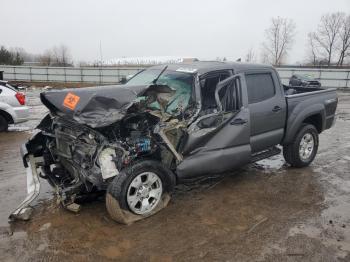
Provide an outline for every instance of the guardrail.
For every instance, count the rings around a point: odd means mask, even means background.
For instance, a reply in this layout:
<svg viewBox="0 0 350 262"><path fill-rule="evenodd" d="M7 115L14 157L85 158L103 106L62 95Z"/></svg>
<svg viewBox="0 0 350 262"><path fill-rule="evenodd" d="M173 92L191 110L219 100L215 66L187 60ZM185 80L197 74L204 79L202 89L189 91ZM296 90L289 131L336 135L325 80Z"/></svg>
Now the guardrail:
<svg viewBox="0 0 350 262"><path fill-rule="evenodd" d="M3 75L5 80L25 81L58 82L84 82L104 84L115 83L119 82L124 77L135 74L145 67L133 67L129 66L121 67L49 67L27 66L4 66L0 65L0 71L4 71ZM350 69L304 68L292 67L284 68L276 68L284 84L288 84L290 77L294 74L306 74L310 75L321 82L322 86L341 88L350 88Z"/></svg>

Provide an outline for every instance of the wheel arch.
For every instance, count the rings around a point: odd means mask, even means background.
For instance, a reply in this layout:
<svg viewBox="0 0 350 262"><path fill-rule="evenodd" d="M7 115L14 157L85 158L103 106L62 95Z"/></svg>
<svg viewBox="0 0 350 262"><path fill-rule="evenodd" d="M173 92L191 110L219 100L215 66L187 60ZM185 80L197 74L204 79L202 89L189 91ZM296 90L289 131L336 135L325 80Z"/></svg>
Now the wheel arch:
<svg viewBox="0 0 350 262"><path fill-rule="evenodd" d="M317 113L309 116L304 119L302 123L306 124L310 124L314 126L317 130L319 134L323 131L323 120L322 115L321 113Z"/></svg>
<svg viewBox="0 0 350 262"><path fill-rule="evenodd" d="M0 109L0 115L4 117L9 124L13 124L14 123L14 119L13 118L9 113L5 111Z"/></svg>
<svg viewBox="0 0 350 262"><path fill-rule="evenodd" d="M319 142L318 131L314 125L310 124L302 123L301 129L297 133L293 142L288 144L283 145L283 155L287 163L288 163L293 167L301 168L310 165L314 159L317 153L318 149ZM303 158L300 154L300 147L304 137L308 133L313 136L312 151L307 157L308 158ZM305 144L301 151L302 152L306 149ZM305 155L305 151L301 154Z"/></svg>
<svg viewBox="0 0 350 262"><path fill-rule="evenodd" d="M314 125L317 130L320 134L325 128L325 120L326 118L325 113L325 109L324 105L320 104L314 104L307 107L303 110L296 112L292 112L287 121L286 134L282 144L288 144L292 142L295 136L302 125L303 124L309 124Z"/></svg>

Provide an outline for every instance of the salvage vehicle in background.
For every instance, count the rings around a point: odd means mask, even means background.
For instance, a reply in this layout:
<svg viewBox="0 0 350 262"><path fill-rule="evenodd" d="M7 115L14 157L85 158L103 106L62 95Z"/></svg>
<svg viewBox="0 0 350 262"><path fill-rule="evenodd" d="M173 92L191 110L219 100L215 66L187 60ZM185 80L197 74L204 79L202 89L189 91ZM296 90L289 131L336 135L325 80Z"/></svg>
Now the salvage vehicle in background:
<svg viewBox="0 0 350 262"><path fill-rule="evenodd" d="M69 210L79 210L79 199L99 193L106 194L106 204L109 214L115 221L127 224L152 215L167 205L172 190L177 183L231 170L246 164L270 157L281 152L277 145L282 145L285 160L293 167L306 167L313 161L318 149L320 133L333 125L338 98L335 89L293 87L283 86L275 69L269 66L238 63L197 62L188 64L157 65L135 75L124 85L60 90L41 93L41 101L51 111L38 126L39 132L22 147L23 162L27 170L29 194L25 201L11 214L11 218L28 219L32 210L27 206L38 195L40 187L39 177L46 179L55 188L61 204Z"/></svg>
<svg viewBox="0 0 350 262"><path fill-rule="evenodd" d="M289 85L292 86L313 87L321 87L321 83L317 80L311 76L306 74L295 74L293 75L292 75L289 81Z"/></svg>
<svg viewBox="0 0 350 262"><path fill-rule="evenodd" d="M9 124L14 124L22 122L27 121L29 116L29 109L26 105L25 96L22 92L19 92L16 88L12 86L6 81L0 79L0 132L7 131Z"/></svg>

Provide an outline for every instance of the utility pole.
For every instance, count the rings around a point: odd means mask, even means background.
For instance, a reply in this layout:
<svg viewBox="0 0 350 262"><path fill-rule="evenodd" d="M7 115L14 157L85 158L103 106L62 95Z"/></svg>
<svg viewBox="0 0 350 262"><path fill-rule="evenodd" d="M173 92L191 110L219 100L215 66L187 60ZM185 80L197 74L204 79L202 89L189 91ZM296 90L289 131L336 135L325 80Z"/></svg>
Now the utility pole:
<svg viewBox="0 0 350 262"><path fill-rule="evenodd" d="M102 48L102 43L100 39L100 65L102 66L103 61Z"/></svg>

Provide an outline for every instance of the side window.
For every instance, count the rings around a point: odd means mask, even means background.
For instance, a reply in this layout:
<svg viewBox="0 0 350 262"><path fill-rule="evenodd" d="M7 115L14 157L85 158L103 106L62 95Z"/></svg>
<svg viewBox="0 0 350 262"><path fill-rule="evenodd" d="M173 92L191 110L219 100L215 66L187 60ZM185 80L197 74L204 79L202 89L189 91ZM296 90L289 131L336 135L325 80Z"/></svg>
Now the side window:
<svg viewBox="0 0 350 262"><path fill-rule="evenodd" d="M228 77L229 77L229 73L227 72L228 73L222 72L224 73L213 74L215 75L210 75L204 79L201 89L202 97L202 110L207 111L205 110L210 110L217 109L217 107L215 99L215 92L217 84L222 81Z"/></svg>
<svg viewBox="0 0 350 262"><path fill-rule="evenodd" d="M235 82L232 82L221 89L218 93L220 101L222 106L222 110L225 112L230 112L238 110L239 108L238 100L239 100L237 91L237 87L235 84Z"/></svg>
<svg viewBox="0 0 350 262"><path fill-rule="evenodd" d="M272 77L270 73L256 73L254 74L248 74L246 75L246 79L248 95L248 100L250 104L260 102L268 99L274 96L275 94L275 88L274 83Z"/></svg>

